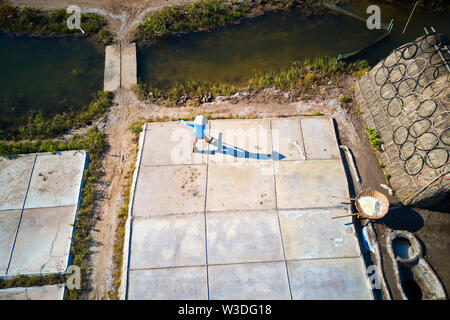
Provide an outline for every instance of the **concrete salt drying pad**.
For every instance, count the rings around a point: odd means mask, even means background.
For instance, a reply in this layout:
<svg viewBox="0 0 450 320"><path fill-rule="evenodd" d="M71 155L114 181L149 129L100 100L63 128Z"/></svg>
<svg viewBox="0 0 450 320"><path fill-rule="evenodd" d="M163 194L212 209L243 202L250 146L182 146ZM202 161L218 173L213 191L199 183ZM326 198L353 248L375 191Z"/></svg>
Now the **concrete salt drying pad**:
<svg viewBox="0 0 450 320"><path fill-rule="evenodd" d="M335 219L330 217L348 213L349 205L328 196L349 197L347 180L336 138L333 122L330 117L305 117L299 118L244 120L210 120L205 131L218 140L211 145L199 141L196 152L192 154L192 129L178 122L154 123L146 125L140 139L140 150L133 182L130 207L131 215L127 221L121 296L127 299L373 299L372 293L351 218Z"/></svg>
<svg viewBox="0 0 450 320"><path fill-rule="evenodd" d="M55 154L48 153L21 155L13 159L0 158L0 276L9 277L19 275L55 274L65 272L68 264L74 222L79 202L83 173L87 158L86 152L77 151L69 151Z"/></svg>

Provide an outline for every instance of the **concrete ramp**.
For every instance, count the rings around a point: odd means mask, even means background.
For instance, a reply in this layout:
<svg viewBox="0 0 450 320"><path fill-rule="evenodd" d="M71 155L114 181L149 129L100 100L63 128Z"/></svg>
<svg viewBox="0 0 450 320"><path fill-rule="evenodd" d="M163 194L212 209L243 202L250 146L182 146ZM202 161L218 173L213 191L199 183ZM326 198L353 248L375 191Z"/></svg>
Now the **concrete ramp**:
<svg viewBox="0 0 450 320"><path fill-rule="evenodd" d="M116 44L112 45L106 47L105 58L104 86L104 91L114 91L120 88L121 84L121 64L120 49L120 45Z"/></svg>

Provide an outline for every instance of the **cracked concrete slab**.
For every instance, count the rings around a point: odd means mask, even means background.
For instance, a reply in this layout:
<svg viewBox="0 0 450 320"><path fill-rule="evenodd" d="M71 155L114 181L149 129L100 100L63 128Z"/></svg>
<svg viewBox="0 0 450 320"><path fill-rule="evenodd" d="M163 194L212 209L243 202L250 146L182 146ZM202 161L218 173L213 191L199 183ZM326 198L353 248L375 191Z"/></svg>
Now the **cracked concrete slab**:
<svg viewBox="0 0 450 320"><path fill-rule="evenodd" d="M141 167L139 173L136 189L136 194L133 205L133 217L146 217L158 215L183 213L204 212L206 177L206 165L191 165L189 166L163 166Z"/></svg>
<svg viewBox="0 0 450 320"><path fill-rule="evenodd" d="M201 267L170 268L145 270L130 271L129 280L129 288L127 298L130 300L204 300L208 299L207 286L207 273L206 266Z"/></svg>
<svg viewBox="0 0 450 320"><path fill-rule="evenodd" d="M272 261L279 261L283 260L283 252L278 223L277 216L275 211L268 211L266 212L247 212L233 213L227 212L221 213L207 214L207 220L208 264L221 264L251 262Z"/></svg>
<svg viewBox="0 0 450 320"><path fill-rule="evenodd" d="M230 265L210 266L208 271L209 277L209 282L210 298L214 300L275 300L290 299L290 294L285 264L284 262L271 262L267 263L235 264Z"/></svg>
<svg viewBox="0 0 450 320"><path fill-rule="evenodd" d="M7 268L9 263L10 256L18 226L21 210L12 210L10 211L0 211L0 276L6 275Z"/></svg>
<svg viewBox="0 0 450 320"><path fill-rule="evenodd" d="M211 136L217 139L217 148L214 149L214 153L210 155L209 164L243 162L252 162L272 159L272 150L270 130L270 120L258 119L253 120L218 120L210 121L210 132Z"/></svg>
<svg viewBox="0 0 450 320"><path fill-rule="evenodd" d="M295 261L289 261L287 262L293 299L298 300L368 300L373 298L368 287L367 276L364 271L361 258L328 259L319 259Z"/></svg>
<svg viewBox="0 0 450 320"><path fill-rule="evenodd" d="M67 267L76 205L69 207L46 208L34 209L24 209L9 269L6 275L31 274L40 274L57 273L65 271Z"/></svg>
<svg viewBox="0 0 450 320"><path fill-rule="evenodd" d="M140 219L134 220L132 233L131 252L130 269L136 269L166 267L205 265L206 263L205 251L204 218L203 214L191 214L189 215L175 215L146 219Z"/></svg>
<svg viewBox="0 0 450 320"><path fill-rule="evenodd" d="M359 244L357 240L352 222L352 217L336 219L330 219L334 216L338 216L348 214L348 210L335 209L315 209L284 211L279 212L281 230L286 257L286 260L327 258L346 257L356 257L360 256Z"/></svg>
<svg viewBox="0 0 450 320"><path fill-rule="evenodd" d="M0 210L22 209L29 181L31 175L35 157L34 153L33 155L27 155L19 156L13 159L9 159L0 157Z"/></svg>
<svg viewBox="0 0 450 320"><path fill-rule="evenodd" d="M328 117L312 117L308 118L301 118L301 126L303 134L306 151L306 156L308 160L315 160L338 159L340 158L340 153L335 132L332 118Z"/></svg>
<svg viewBox="0 0 450 320"><path fill-rule="evenodd" d="M31 287L23 288L25 287L12 288L0 290L0 300L63 300L64 296L64 290L65 290L63 285L52 285L50 286L35 287Z"/></svg>
<svg viewBox="0 0 450 320"><path fill-rule="evenodd" d="M194 153L192 152L193 132L193 128L185 125L178 121L167 123L155 123L147 124L147 128L145 134L145 138L143 147L142 166L157 165L169 165L192 164L206 164L208 157L208 144L203 140L199 140L196 145L198 150ZM204 131L208 134L208 125Z"/></svg>
<svg viewBox="0 0 450 320"><path fill-rule="evenodd" d="M77 205L79 198L79 192L84 170L86 158L86 153L81 151L68 151L55 154L38 154L30 184L29 190L25 204L25 209L64 206L70 206Z"/></svg>
<svg viewBox="0 0 450 320"><path fill-rule="evenodd" d="M280 161L276 162L275 169L275 173L277 193L277 204L279 209L310 208L339 206L343 199L332 198L331 196L342 197L349 197L347 180L342 162L339 158L338 160L304 161L292 161L286 162Z"/></svg>
<svg viewBox="0 0 450 320"><path fill-rule="evenodd" d="M264 161L262 162L245 162L222 164L209 164L208 169L208 187L206 205L206 211L252 210L275 209L275 196L273 176L273 165L271 161Z"/></svg>
<svg viewBox="0 0 450 320"><path fill-rule="evenodd" d="M278 157L274 157L274 160L305 160L305 150L303 142L303 138L302 133L300 129L300 120L297 118L292 118L290 119L275 119L271 120L272 140L273 147L274 153L276 150L279 155Z"/></svg>

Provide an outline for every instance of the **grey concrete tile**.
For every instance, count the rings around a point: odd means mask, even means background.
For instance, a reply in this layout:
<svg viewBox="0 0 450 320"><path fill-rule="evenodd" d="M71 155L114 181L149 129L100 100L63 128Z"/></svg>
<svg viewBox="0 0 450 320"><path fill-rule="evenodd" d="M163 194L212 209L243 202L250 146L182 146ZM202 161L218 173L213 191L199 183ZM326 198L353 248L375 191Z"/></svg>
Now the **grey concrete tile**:
<svg viewBox="0 0 450 320"><path fill-rule="evenodd" d="M290 295L285 264L284 262L274 262L270 263L262 263L240 264L213 266L208 267L209 278L210 298L214 300L275 300L290 299Z"/></svg>
<svg viewBox="0 0 450 320"><path fill-rule="evenodd" d="M330 258L337 257L351 257L360 255L359 245L355 235L351 217L336 219L330 219L334 216L338 216L348 214L348 210L332 209L309 209L305 210L279 211L280 223L285 253L287 260L296 259Z"/></svg>
<svg viewBox="0 0 450 320"><path fill-rule="evenodd" d="M206 266L202 267L194 267L172 268L144 270L138 270L130 271L128 283L128 294L127 298L130 300L205 300L208 298L207 287L207 273Z"/></svg>
<svg viewBox="0 0 450 320"><path fill-rule="evenodd" d="M179 121L158 123L148 123L144 142L141 166L158 165L169 165L192 164L206 164L208 159L208 145L204 140L199 139L196 145L197 149L194 153L192 152L193 132L193 128L185 125ZM204 132L208 133L208 124Z"/></svg>
<svg viewBox="0 0 450 320"><path fill-rule="evenodd" d="M190 165L188 166L163 166L141 167L139 173L133 206L133 217L146 217L158 215L183 213L204 212L205 202L206 176L206 165Z"/></svg>
<svg viewBox="0 0 450 320"><path fill-rule="evenodd" d="M4 276L8 265L12 247L13 247L14 240L18 225L20 217L21 210L12 210L10 211L0 211L0 276Z"/></svg>
<svg viewBox="0 0 450 320"><path fill-rule="evenodd" d="M279 154L279 157L274 156L274 160L305 160L305 151L302 134L300 128L300 122L299 118L290 118L286 119L275 119L271 120L272 136L272 140L274 155Z"/></svg>
<svg viewBox="0 0 450 320"><path fill-rule="evenodd" d="M229 213L231 212L207 214L207 220L208 264L219 264L283 260L283 253L277 215L274 211L269 211L265 212L249 212Z"/></svg>
<svg viewBox="0 0 450 320"><path fill-rule="evenodd" d="M35 155L31 155L18 156L16 159L8 159L0 157L0 210L22 209L27 189L33 166Z"/></svg>
<svg viewBox="0 0 450 320"><path fill-rule="evenodd" d="M155 268L160 267L189 266L202 265L206 264L204 214L193 214L191 215L176 215L144 219L138 219L133 221L132 232L130 269Z"/></svg>
<svg viewBox="0 0 450 320"><path fill-rule="evenodd" d="M208 167L208 179L206 207L206 211L252 210L271 209L275 209L275 194L273 176L273 165L271 161L264 161L262 162L246 162L222 164L210 164Z"/></svg>
<svg viewBox="0 0 450 320"><path fill-rule="evenodd" d="M86 153L78 151L69 151L56 154L38 154L25 205L25 209L64 206L78 205L80 185L82 181L85 163Z"/></svg>
<svg viewBox="0 0 450 320"><path fill-rule="evenodd" d="M338 160L304 161L291 161L287 162L279 161L275 162L275 170L277 197L277 204L279 209L311 208L339 206L343 199L332 198L329 196L348 197L348 185L343 165L340 159Z"/></svg>
<svg viewBox="0 0 450 320"><path fill-rule="evenodd" d="M27 274L52 273L56 273L65 271L67 266L76 207L75 205L70 207L60 207L33 209L28 209L24 210L15 245L8 275Z"/></svg>
<svg viewBox="0 0 450 320"><path fill-rule="evenodd" d="M368 285L367 278L360 258L347 258L343 259L321 259L294 261L288 261L288 270L293 299L298 300L368 300L373 299Z"/></svg>
<svg viewBox="0 0 450 320"><path fill-rule="evenodd" d="M237 121L229 120L215 120L210 122L210 132L213 137L217 139L217 147L210 147L213 151L209 157L209 164L243 162L257 162L263 160L272 160L272 149L270 133L270 124L269 120L259 119L241 120Z"/></svg>
<svg viewBox="0 0 450 320"><path fill-rule="evenodd" d="M52 286L32 287L28 287L26 288L22 287L16 288L12 288L0 290L0 300L63 300L64 296L64 286L60 285L50 285Z"/></svg>
<svg viewBox="0 0 450 320"><path fill-rule="evenodd" d="M306 151L306 156L308 160L340 159L340 153L334 128L334 125L330 117L311 117L309 118L301 118L301 125Z"/></svg>

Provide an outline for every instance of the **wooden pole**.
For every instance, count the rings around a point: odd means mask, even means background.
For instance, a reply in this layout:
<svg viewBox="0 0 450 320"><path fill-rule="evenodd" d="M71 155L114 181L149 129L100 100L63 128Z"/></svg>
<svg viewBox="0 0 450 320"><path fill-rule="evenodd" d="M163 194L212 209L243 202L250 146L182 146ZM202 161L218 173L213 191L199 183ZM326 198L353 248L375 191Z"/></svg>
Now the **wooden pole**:
<svg viewBox="0 0 450 320"><path fill-rule="evenodd" d="M408 25L413 14L418 3L418 1L416 1L414 6L409 17L405 26L402 32L402 34L404 34Z"/></svg>

